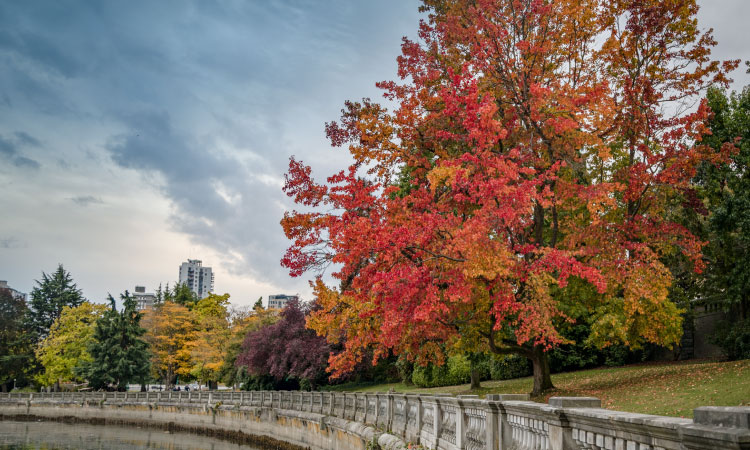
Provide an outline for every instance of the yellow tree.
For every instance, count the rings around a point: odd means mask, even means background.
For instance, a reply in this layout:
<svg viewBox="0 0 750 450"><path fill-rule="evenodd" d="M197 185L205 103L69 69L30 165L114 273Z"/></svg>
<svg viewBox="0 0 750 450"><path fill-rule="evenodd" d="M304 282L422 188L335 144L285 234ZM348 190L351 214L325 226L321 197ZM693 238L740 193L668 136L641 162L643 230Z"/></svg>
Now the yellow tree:
<svg viewBox="0 0 750 450"><path fill-rule="evenodd" d="M152 370L155 376L163 380L166 386L172 385L176 376L181 375L185 376L190 374L191 368L191 350L189 344L194 338L196 331L196 326L194 315L187 307L173 302L168 301L157 306L146 310L141 325L147 330L144 338L150 347Z"/></svg>
<svg viewBox="0 0 750 450"><path fill-rule="evenodd" d="M214 388L220 376L220 372L231 337L231 331L229 325L229 314L228 310L229 294L219 295L211 293L207 297L200 300L192 310L195 317L197 327L192 339L187 344L191 359L191 375Z"/></svg>
<svg viewBox="0 0 750 450"><path fill-rule="evenodd" d="M63 306L60 317L54 321L49 334L39 345L36 354L45 370L36 377L38 383L46 386L58 383L62 381L82 381L81 377L76 373L76 369L92 359L88 351L88 347L93 341L96 322L108 309L106 305L84 302L77 307Z"/></svg>

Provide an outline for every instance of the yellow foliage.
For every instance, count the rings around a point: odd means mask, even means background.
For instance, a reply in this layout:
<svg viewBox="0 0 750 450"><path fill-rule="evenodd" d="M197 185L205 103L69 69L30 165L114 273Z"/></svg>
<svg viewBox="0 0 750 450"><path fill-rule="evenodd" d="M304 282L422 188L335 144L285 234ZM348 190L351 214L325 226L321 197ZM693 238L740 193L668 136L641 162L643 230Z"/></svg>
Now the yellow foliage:
<svg viewBox="0 0 750 450"><path fill-rule="evenodd" d="M47 338L41 342L36 352L37 357L44 368L43 372L35 378L41 385L50 385L60 381L80 381L75 374L75 369L92 360L87 348L92 341L97 319L101 318L108 309L107 305L91 303L87 301L76 307L64 306L60 316L53 324Z"/></svg>
<svg viewBox="0 0 750 450"><path fill-rule="evenodd" d="M146 309L141 325L147 330L143 338L150 344L152 369L155 375L169 383L175 375L188 375L192 367L191 360L191 349L188 343L195 338L196 330L196 321L190 310L185 306L172 302L165 302L160 305Z"/></svg>

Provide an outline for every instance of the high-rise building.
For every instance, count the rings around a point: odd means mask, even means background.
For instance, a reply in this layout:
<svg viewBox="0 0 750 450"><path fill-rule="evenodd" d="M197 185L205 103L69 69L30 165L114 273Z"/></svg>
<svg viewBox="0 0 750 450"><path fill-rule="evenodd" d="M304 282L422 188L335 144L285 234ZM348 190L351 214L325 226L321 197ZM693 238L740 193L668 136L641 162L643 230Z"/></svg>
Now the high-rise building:
<svg viewBox="0 0 750 450"><path fill-rule="evenodd" d="M27 294L23 293L12 288L8 285L7 281L3 280L0 280L0 289L8 289L11 293L15 299L16 298L23 299L25 302L27 299Z"/></svg>
<svg viewBox="0 0 750 450"><path fill-rule="evenodd" d="M288 303L292 301L299 301L299 295L288 295L278 294L276 295L269 295L268 300L268 308L275 308L282 309L287 306Z"/></svg>
<svg viewBox="0 0 750 450"><path fill-rule="evenodd" d="M147 293L144 286L135 286L135 290L132 294L132 296L137 302L136 306L137 310L143 310L148 307L153 306L156 301L156 295L153 293Z"/></svg>
<svg viewBox="0 0 750 450"><path fill-rule="evenodd" d="M210 267L202 267L202 260L189 260L181 264L179 272L179 282L182 284L187 284L190 289L201 299L207 297L209 293L214 291L214 276Z"/></svg>

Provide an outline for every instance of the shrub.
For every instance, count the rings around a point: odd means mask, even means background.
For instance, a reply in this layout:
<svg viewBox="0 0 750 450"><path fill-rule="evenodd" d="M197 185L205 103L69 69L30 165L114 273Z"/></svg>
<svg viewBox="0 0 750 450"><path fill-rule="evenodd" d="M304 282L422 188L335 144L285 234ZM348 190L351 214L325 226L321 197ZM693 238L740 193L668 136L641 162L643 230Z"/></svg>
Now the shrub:
<svg viewBox="0 0 750 450"><path fill-rule="evenodd" d="M467 357L460 355L456 355L448 358L446 364L439 366L432 364L428 364L427 366L415 365L412 375L412 382L419 387L438 387L468 383L470 379L471 364Z"/></svg>
<svg viewBox="0 0 750 450"><path fill-rule="evenodd" d="M532 367L530 361L525 357L518 355L512 355L494 356L491 359L490 376L492 380L503 380L524 377L532 374Z"/></svg>
<svg viewBox="0 0 750 450"><path fill-rule="evenodd" d="M409 361L406 357L399 357L395 364L399 375L400 381L407 385L413 385L412 379L412 375L414 371L415 366L413 362Z"/></svg>
<svg viewBox="0 0 750 450"><path fill-rule="evenodd" d="M724 354L729 360L744 359L750 358L750 319L735 321L725 321L719 322L710 338L710 341L721 348Z"/></svg>

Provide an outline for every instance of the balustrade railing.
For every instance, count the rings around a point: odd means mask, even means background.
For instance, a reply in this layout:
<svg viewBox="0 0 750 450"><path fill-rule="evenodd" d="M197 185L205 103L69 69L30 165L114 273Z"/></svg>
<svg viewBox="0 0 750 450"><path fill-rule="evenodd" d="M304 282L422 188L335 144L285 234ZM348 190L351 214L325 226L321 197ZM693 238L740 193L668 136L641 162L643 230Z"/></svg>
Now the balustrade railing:
<svg viewBox="0 0 750 450"><path fill-rule="evenodd" d="M4 402L37 405L67 403L93 405L137 403L174 404L206 404L302 411L358 421L402 437L406 442L419 443L424 447L451 450L675 450L721 449L750 450L750 407L703 407L695 410L695 420L602 410L600 400L593 398L552 397L548 404L530 402L527 395L491 395L483 401L475 396L418 395L412 394L267 391L232 392L213 391L163 392L95 392L9 393L0 395L0 412Z"/></svg>

